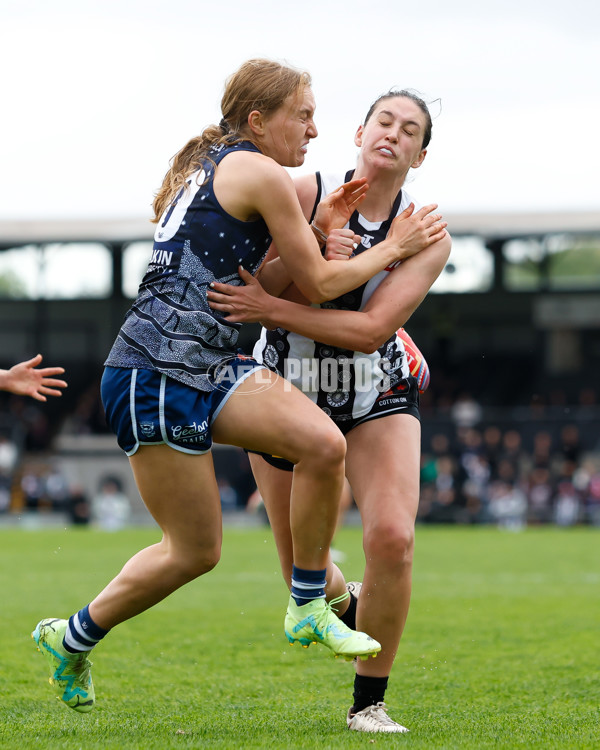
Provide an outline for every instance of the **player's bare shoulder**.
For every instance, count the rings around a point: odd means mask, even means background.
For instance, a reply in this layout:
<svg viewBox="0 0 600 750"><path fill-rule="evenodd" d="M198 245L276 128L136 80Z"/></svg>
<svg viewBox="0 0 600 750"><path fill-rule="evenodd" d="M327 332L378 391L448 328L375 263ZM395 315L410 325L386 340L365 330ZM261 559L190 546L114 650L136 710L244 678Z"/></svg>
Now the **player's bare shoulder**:
<svg viewBox="0 0 600 750"><path fill-rule="evenodd" d="M273 159L259 152L246 150L238 150L227 154L222 160L216 173L215 180L225 181L225 179L237 182L241 185L245 185L252 189L274 185L291 183L291 179L284 168Z"/></svg>
<svg viewBox="0 0 600 750"><path fill-rule="evenodd" d="M286 170L269 157L257 152L240 150L226 155L221 161L215 173L214 184L215 195L224 209L236 218L243 220L252 220L263 214L263 205L287 193L293 196L293 183Z"/></svg>

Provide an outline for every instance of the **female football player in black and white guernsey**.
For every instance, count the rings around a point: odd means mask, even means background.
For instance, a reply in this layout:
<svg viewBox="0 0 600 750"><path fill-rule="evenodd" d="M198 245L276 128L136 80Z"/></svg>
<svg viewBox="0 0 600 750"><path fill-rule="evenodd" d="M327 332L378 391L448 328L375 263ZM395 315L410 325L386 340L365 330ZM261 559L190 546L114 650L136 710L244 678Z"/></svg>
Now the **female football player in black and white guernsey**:
<svg viewBox="0 0 600 750"><path fill-rule="evenodd" d="M428 210L404 214L393 226L389 241L378 246L379 252L347 261L326 261L304 216L286 168L302 165L309 141L318 134L313 119L315 104L308 74L272 61L254 60L246 62L227 82L221 104L222 120L188 142L176 155L154 202L156 228L153 252L148 269L107 360L102 383L102 396L108 420L129 460L142 498L164 534L160 542L138 552L92 601L68 619L44 618L32 634L50 664L51 680L61 699L77 711L90 711L95 701L87 653L116 625L148 609L182 585L211 570L219 560L222 534L221 505L210 450L213 441L284 456L295 464L291 509L291 533L293 540L293 582L284 628L289 642L319 642L344 657L373 655L381 648L373 638L345 627L325 600L327 552L333 534L344 475L345 439L331 420L305 396L255 360L236 355L238 327L210 309L205 291L215 281L236 281L239 263L256 273L273 239L279 249L280 263L310 301L319 302L356 287L393 262L411 256L435 240L437 215ZM365 187L360 180L341 187L325 204L316 219L324 231L343 226L361 198Z"/></svg>
<svg viewBox="0 0 600 750"><path fill-rule="evenodd" d="M377 660L357 661L353 702L346 719L350 729L369 732L407 732L388 715L383 698L409 609L411 591L414 527L419 497L420 453L420 427L416 378L410 375L399 329L422 300L448 260L451 238L444 229L429 247L408 260L390 265L360 286L316 308L293 285L277 300L265 293L258 282L241 269L246 287L215 286L211 304L234 321L261 321L265 327L254 353L257 359L290 379L339 426L347 441L346 473L362 519L366 566L362 584L350 583L347 588L361 595L337 606L344 622L355 623L383 644ZM411 91L390 91L375 101L354 139L360 149L356 169L333 179L317 174L299 178L295 184L305 215L310 221L321 198L342 181L366 176L369 190L345 228L328 234L326 258L366 256L386 238L396 216L412 201L402 188L409 170L422 165L431 134L431 118L426 103ZM275 535L284 575L289 583L292 560L289 507L292 475L281 458L250 454L252 468ZM347 585L339 569L329 560L327 596L336 599Z"/></svg>

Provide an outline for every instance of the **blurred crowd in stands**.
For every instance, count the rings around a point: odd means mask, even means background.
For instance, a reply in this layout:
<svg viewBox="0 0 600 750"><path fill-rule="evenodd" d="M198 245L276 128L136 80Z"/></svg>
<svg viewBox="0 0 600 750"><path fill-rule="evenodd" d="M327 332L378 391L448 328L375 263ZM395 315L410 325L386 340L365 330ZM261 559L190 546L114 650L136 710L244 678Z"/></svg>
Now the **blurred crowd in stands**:
<svg viewBox="0 0 600 750"><path fill-rule="evenodd" d="M467 394L463 394L444 407L422 404L423 430L419 521L431 523L494 523L506 528L518 529L528 525L554 523L560 526L583 524L600 525L600 411L593 391L587 387L580 394L576 404L569 404L560 391L553 392L548 400L537 397L530 406L499 409L483 407Z"/></svg>
<svg viewBox="0 0 600 750"><path fill-rule="evenodd" d="M427 391L422 398L422 449L421 494L418 522L436 524L495 524L512 530L549 522L563 527L584 524L600 526L600 410L594 389L586 388L578 395L577 403L569 403L559 389L544 399L537 395L530 405L499 408L484 407L466 393L436 398ZM0 514L28 510L61 510L68 513L75 524L94 522L106 528L117 528L126 523L131 510L116 477L105 477L92 498L79 486L68 486L53 456L53 440L58 433L76 435L107 433L97 382L82 392L74 406L65 413L30 400L3 393L0 402ZM214 452L224 511L244 509L256 488L245 453L236 449Z"/></svg>

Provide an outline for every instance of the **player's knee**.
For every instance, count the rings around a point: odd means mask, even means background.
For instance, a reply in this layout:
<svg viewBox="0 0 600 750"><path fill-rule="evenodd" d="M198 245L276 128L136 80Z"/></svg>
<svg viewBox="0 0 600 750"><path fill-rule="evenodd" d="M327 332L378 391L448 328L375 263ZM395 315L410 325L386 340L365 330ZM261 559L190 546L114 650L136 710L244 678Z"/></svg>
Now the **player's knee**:
<svg viewBox="0 0 600 750"><path fill-rule="evenodd" d="M209 572L216 567L220 559L220 546L216 546L209 548L203 548L194 550L190 550L186 553L182 553L178 555L176 564L179 570L179 574L184 581L189 582Z"/></svg>
<svg viewBox="0 0 600 750"><path fill-rule="evenodd" d="M311 445L314 460L328 466L336 466L343 463L346 455L346 439L333 423L316 436Z"/></svg>
<svg viewBox="0 0 600 750"><path fill-rule="evenodd" d="M414 543L414 524L406 523L401 520L387 519L371 528L365 533L364 542L366 559L376 559L390 566L410 565L413 559Z"/></svg>
<svg viewBox="0 0 600 750"><path fill-rule="evenodd" d="M330 477L342 477L344 470L344 462L346 451L346 441L341 432L332 424L316 428L308 440L298 450L299 459L296 464L296 471L306 471L315 477L325 478Z"/></svg>

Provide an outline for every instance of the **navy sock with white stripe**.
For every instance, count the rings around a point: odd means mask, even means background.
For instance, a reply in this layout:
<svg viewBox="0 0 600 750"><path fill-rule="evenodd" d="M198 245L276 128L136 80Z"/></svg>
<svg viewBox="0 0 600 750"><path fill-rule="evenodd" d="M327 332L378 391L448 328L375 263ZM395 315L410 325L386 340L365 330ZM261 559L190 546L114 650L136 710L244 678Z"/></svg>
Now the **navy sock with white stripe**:
<svg viewBox="0 0 600 750"><path fill-rule="evenodd" d="M292 572L292 583L291 594L298 606L302 606L315 599L320 598L325 598L326 574L326 569L318 570L308 570L297 568L294 564Z"/></svg>
<svg viewBox="0 0 600 750"><path fill-rule="evenodd" d="M89 605L73 615L69 618L69 624L64 637L63 645L66 650L72 653L90 651L109 631L102 628L93 621L89 614Z"/></svg>

